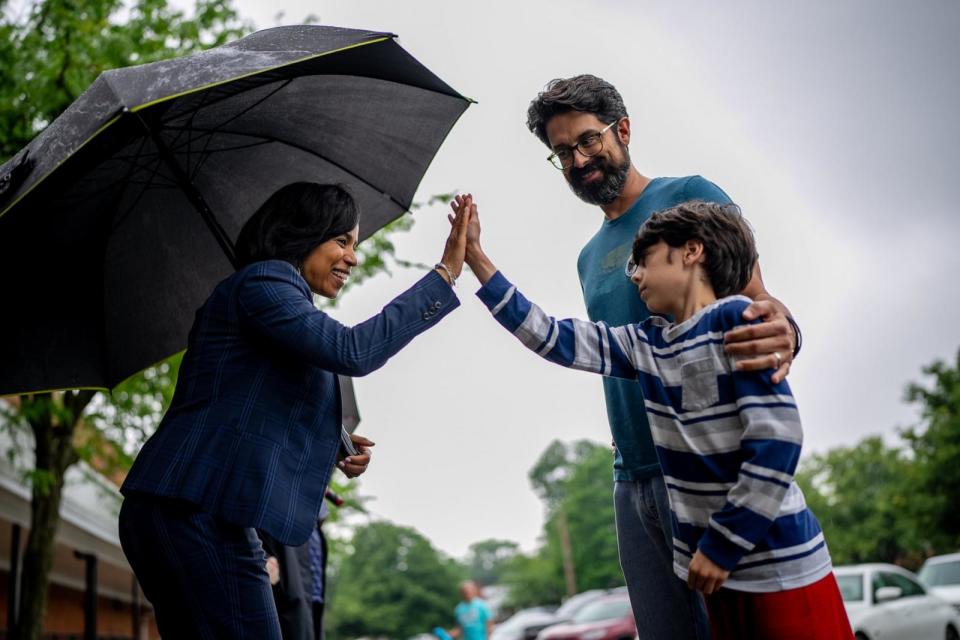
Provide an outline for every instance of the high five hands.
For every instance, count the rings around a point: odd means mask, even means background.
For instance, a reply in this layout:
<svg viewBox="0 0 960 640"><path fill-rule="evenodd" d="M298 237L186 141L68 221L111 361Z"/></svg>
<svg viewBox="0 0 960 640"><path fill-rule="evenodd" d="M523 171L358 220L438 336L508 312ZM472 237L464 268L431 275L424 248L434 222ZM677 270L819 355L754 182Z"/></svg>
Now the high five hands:
<svg viewBox="0 0 960 640"><path fill-rule="evenodd" d="M462 207L454 207L454 213L447 215L452 227L440 262L436 267L436 271L452 286L462 271L468 244L468 228L471 220L471 214L476 215L476 208ZM479 226L477 222L477 237L479 233Z"/></svg>
<svg viewBox="0 0 960 640"><path fill-rule="evenodd" d="M451 203L452 213L447 216L456 231L458 222L465 221L466 226L465 237L465 261L479 281L484 285L498 270L484 253L480 244L481 230L477 206L474 202L471 194L457 195Z"/></svg>

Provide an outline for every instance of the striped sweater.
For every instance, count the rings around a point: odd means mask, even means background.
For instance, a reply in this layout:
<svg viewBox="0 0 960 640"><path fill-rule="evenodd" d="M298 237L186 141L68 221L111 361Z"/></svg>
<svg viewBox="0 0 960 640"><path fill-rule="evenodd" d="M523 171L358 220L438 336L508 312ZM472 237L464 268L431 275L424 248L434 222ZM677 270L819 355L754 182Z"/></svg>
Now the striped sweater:
<svg viewBox="0 0 960 640"><path fill-rule="evenodd" d="M681 323L676 325L655 316L638 325L611 327L602 322L552 318L521 295L499 271L477 293L499 323L537 354L562 366L623 378L639 378L652 433L670 497L675 573L685 581L692 554L698 549L719 566L732 572L724 587L749 592L775 592L807 586L830 573L832 565L822 532L794 478L803 439L797 406L785 380L773 385L770 372L739 372L723 350L723 333L743 323L741 314L751 300L741 296L725 297Z"/></svg>

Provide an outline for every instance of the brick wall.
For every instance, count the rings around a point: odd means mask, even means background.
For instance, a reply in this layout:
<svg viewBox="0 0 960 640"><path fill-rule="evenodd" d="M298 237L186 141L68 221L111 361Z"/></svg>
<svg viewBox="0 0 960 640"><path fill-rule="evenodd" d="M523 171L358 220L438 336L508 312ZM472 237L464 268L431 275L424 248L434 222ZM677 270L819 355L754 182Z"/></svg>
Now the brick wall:
<svg viewBox="0 0 960 640"><path fill-rule="evenodd" d="M45 636L51 640L67 640L74 638L81 640L84 628L83 592L56 585L51 585L49 590L46 619L44 628ZM129 604L101 596L98 600L97 621L97 636L104 640L128 640L134 637L132 633L132 610ZM0 570L0 640L6 638L9 576L6 572ZM136 640L159 640L159 634L148 609L141 608L141 636Z"/></svg>

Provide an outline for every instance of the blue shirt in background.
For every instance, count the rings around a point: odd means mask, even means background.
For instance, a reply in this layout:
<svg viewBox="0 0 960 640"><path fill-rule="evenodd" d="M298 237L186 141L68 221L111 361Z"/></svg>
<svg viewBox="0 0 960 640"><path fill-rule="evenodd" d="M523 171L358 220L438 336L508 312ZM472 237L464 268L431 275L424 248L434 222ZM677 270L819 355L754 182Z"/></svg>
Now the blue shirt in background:
<svg viewBox="0 0 960 640"><path fill-rule="evenodd" d="M637 324L651 316L634 285L625 275L624 268L631 253L633 241L641 224L655 212L691 200L727 203L732 201L719 187L700 176L657 178L651 181L631 208L615 220L604 219L601 227L581 251L578 261L578 272L589 319L594 322L603 321L612 326ZM660 469L644 407L644 399L638 381L604 377L603 382L609 425L617 446L614 464L615 481L636 481L659 475Z"/></svg>
<svg viewBox="0 0 960 640"><path fill-rule="evenodd" d="M491 616L488 607L482 599L475 598L469 602L460 602L455 609L455 617L458 625L462 631L462 640L487 640L487 623Z"/></svg>

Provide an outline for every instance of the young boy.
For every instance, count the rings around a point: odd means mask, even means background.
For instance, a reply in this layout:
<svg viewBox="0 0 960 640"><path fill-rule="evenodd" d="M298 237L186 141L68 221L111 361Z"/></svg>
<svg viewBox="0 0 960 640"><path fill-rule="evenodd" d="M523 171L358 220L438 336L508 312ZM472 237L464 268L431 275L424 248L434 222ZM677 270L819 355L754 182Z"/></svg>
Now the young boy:
<svg viewBox="0 0 960 640"><path fill-rule="evenodd" d="M705 595L714 638L848 639L852 636L822 532L793 477L801 450L802 432L796 405L787 382L772 383L771 372L741 372L723 350L723 333L741 324L742 312L751 300L738 294L748 283L757 255L752 233L736 206L692 201L653 214L638 232L626 272L651 312L674 317L674 323L656 315L638 325L615 327L580 320L552 318L521 295L483 253L479 242L480 228L472 198L458 198L453 207L461 211L469 206L473 219L468 233L467 262L483 285L477 294L499 322L538 355L563 366L624 378L639 378L653 435L670 498L675 574Z"/></svg>

